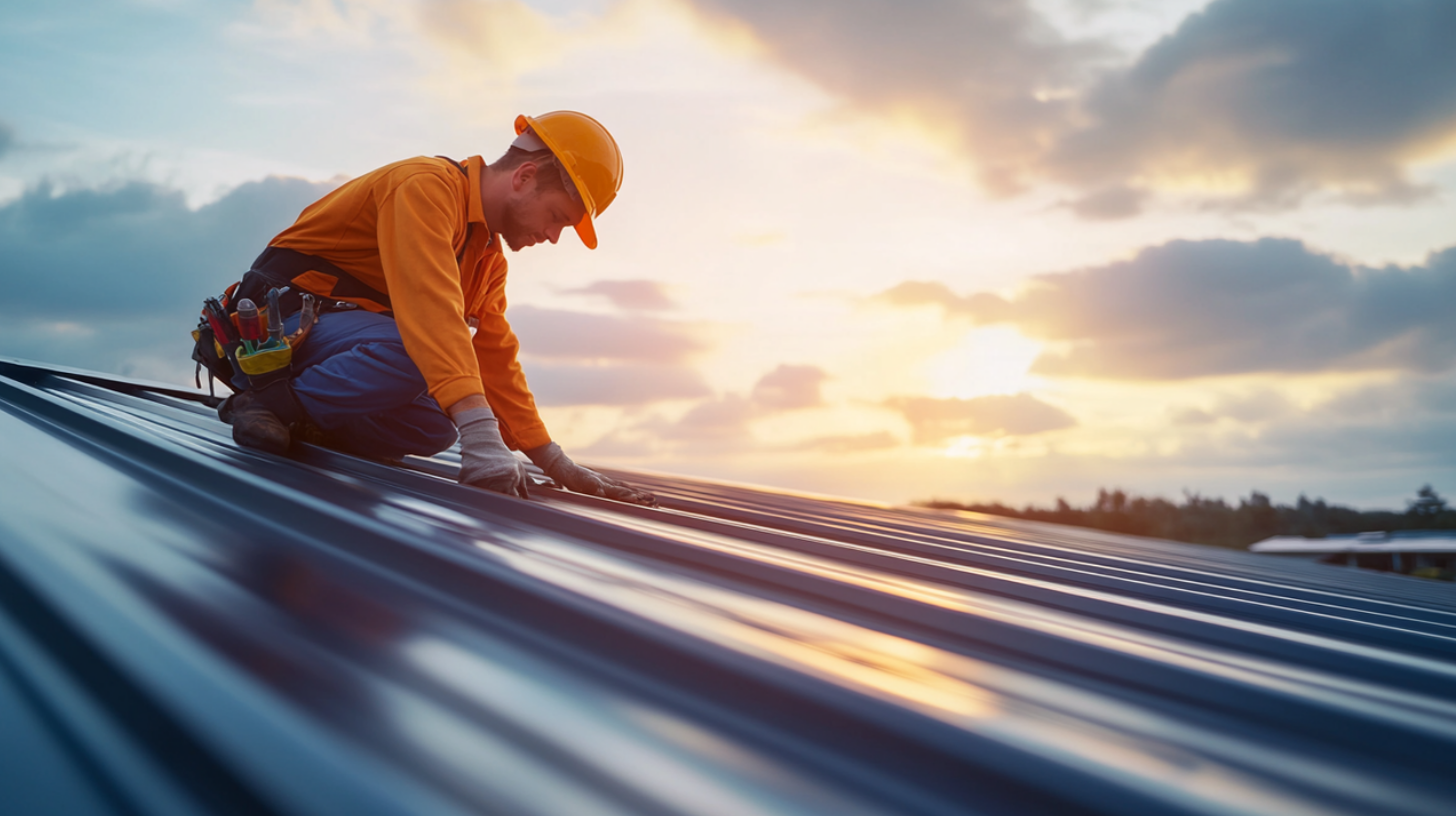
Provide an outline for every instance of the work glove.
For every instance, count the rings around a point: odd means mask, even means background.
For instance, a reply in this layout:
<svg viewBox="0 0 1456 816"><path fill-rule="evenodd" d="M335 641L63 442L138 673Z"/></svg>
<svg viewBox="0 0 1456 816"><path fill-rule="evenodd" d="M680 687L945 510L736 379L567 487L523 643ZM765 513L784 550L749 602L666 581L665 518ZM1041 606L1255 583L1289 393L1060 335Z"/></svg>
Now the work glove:
<svg viewBox="0 0 1456 816"><path fill-rule="evenodd" d="M488 408L483 407L462 411L454 416L459 431L462 454L462 462L459 483L523 498L528 496L528 477L524 465L505 445L500 434L497 420Z"/></svg>
<svg viewBox="0 0 1456 816"><path fill-rule="evenodd" d="M572 491L652 507L658 506L654 495L576 464L562 450L556 443L552 442L542 446L525 451L527 457L557 483Z"/></svg>

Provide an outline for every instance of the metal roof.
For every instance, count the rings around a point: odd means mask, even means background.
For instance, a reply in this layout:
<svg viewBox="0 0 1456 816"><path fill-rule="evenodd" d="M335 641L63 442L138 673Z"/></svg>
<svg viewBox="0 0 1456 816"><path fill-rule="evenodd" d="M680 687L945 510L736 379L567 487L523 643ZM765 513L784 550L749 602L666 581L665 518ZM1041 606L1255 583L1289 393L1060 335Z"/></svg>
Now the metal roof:
<svg viewBox="0 0 1456 816"><path fill-rule="evenodd" d="M1320 538L1297 536L1274 536L1250 545L1250 551L1269 553L1423 553L1456 553L1456 531L1390 531L1327 536Z"/></svg>
<svg viewBox="0 0 1456 816"><path fill-rule="evenodd" d="M876 505L647 473L622 474L660 493L663 509L651 510L543 489L527 502L456 486L451 454L391 465L310 447L288 460L237 448L200 395L181 389L8 360L0 376L0 798L13 813L551 814L1445 814L1456 811L1456 595L1449 584L1003 518Z"/></svg>

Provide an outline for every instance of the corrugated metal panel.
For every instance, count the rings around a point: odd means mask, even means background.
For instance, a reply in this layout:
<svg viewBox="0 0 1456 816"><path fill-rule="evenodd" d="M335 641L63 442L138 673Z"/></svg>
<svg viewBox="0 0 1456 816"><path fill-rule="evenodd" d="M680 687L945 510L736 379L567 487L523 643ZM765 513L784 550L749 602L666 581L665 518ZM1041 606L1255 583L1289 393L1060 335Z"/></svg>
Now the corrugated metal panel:
<svg viewBox="0 0 1456 816"><path fill-rule="evenodd" d="M983 516L885 507L648 474L624 474L660 493L663 510L628 507L544 489L529 503L455 486L450 454L391 466L310 447L292 461L238 449L196 394L12 361L0 364L0 715L0 798L27 813L1034 814L1447 814L1456 809L1456 600L1447 584Z"/></svg>
<svg viewBox="0 0 1456 816"><path fill-rule="evenodd" d="M1326 553L1456 553L1456 531L1420 530L1414 531L1374 532L1325 536L1321 538L1298 536L1274 536L1255 543L1249 547L1252 552L1317 554Z"/></svg>

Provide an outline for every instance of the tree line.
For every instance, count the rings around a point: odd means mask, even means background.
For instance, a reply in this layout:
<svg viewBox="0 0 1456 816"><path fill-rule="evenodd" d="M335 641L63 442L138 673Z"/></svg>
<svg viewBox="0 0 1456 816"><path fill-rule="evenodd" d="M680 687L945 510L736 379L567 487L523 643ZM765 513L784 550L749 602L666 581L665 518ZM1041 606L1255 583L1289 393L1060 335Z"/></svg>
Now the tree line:
<svg viewBox="0 0 1456 816"><path fill-rule="evenodd" d="M1096 502L1085 508L1074 507L1060 497L1052 509L1029 505L1020 510L997 502L989 504L965 504L942 500L917 502L918 506L978 512L1186 542L1243 549L1256 542L1275 535L1315 537L1378 531L1456 529L1456 511L1429 485L1422 487L1404 512L1382 510L1362 511L1300 496L1296 505L1273 505L1268 496L1256 490L1233 506L1221 498L1207 498L1188 492L1180 505L1162 498L1133 497L1122 490L1099 490Z"/></svg>

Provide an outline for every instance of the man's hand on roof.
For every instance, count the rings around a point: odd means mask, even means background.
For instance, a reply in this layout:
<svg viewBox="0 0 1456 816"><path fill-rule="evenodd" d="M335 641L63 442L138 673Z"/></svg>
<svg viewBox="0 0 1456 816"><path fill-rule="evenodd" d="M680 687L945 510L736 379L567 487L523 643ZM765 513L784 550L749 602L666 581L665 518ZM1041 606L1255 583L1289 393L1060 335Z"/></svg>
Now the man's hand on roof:
<svg viewBox="0 0 1456 816"><path fill-rule="evenodd" d="M524 498L528 495L528 477L524 465L503 442L496 419L487 406L457 412L454 417L460 436L462 463L459 479L460 483Z"/></svg>
<svg viewBox="0 0 1456 816"><path fill-rule="evenodd" d="M658 506L655 495L618 480L613 479L576 464L562 450L556 443L551 443L525 451L526 455L551 478L559 484L572 491L652 507Z"/></svg>

